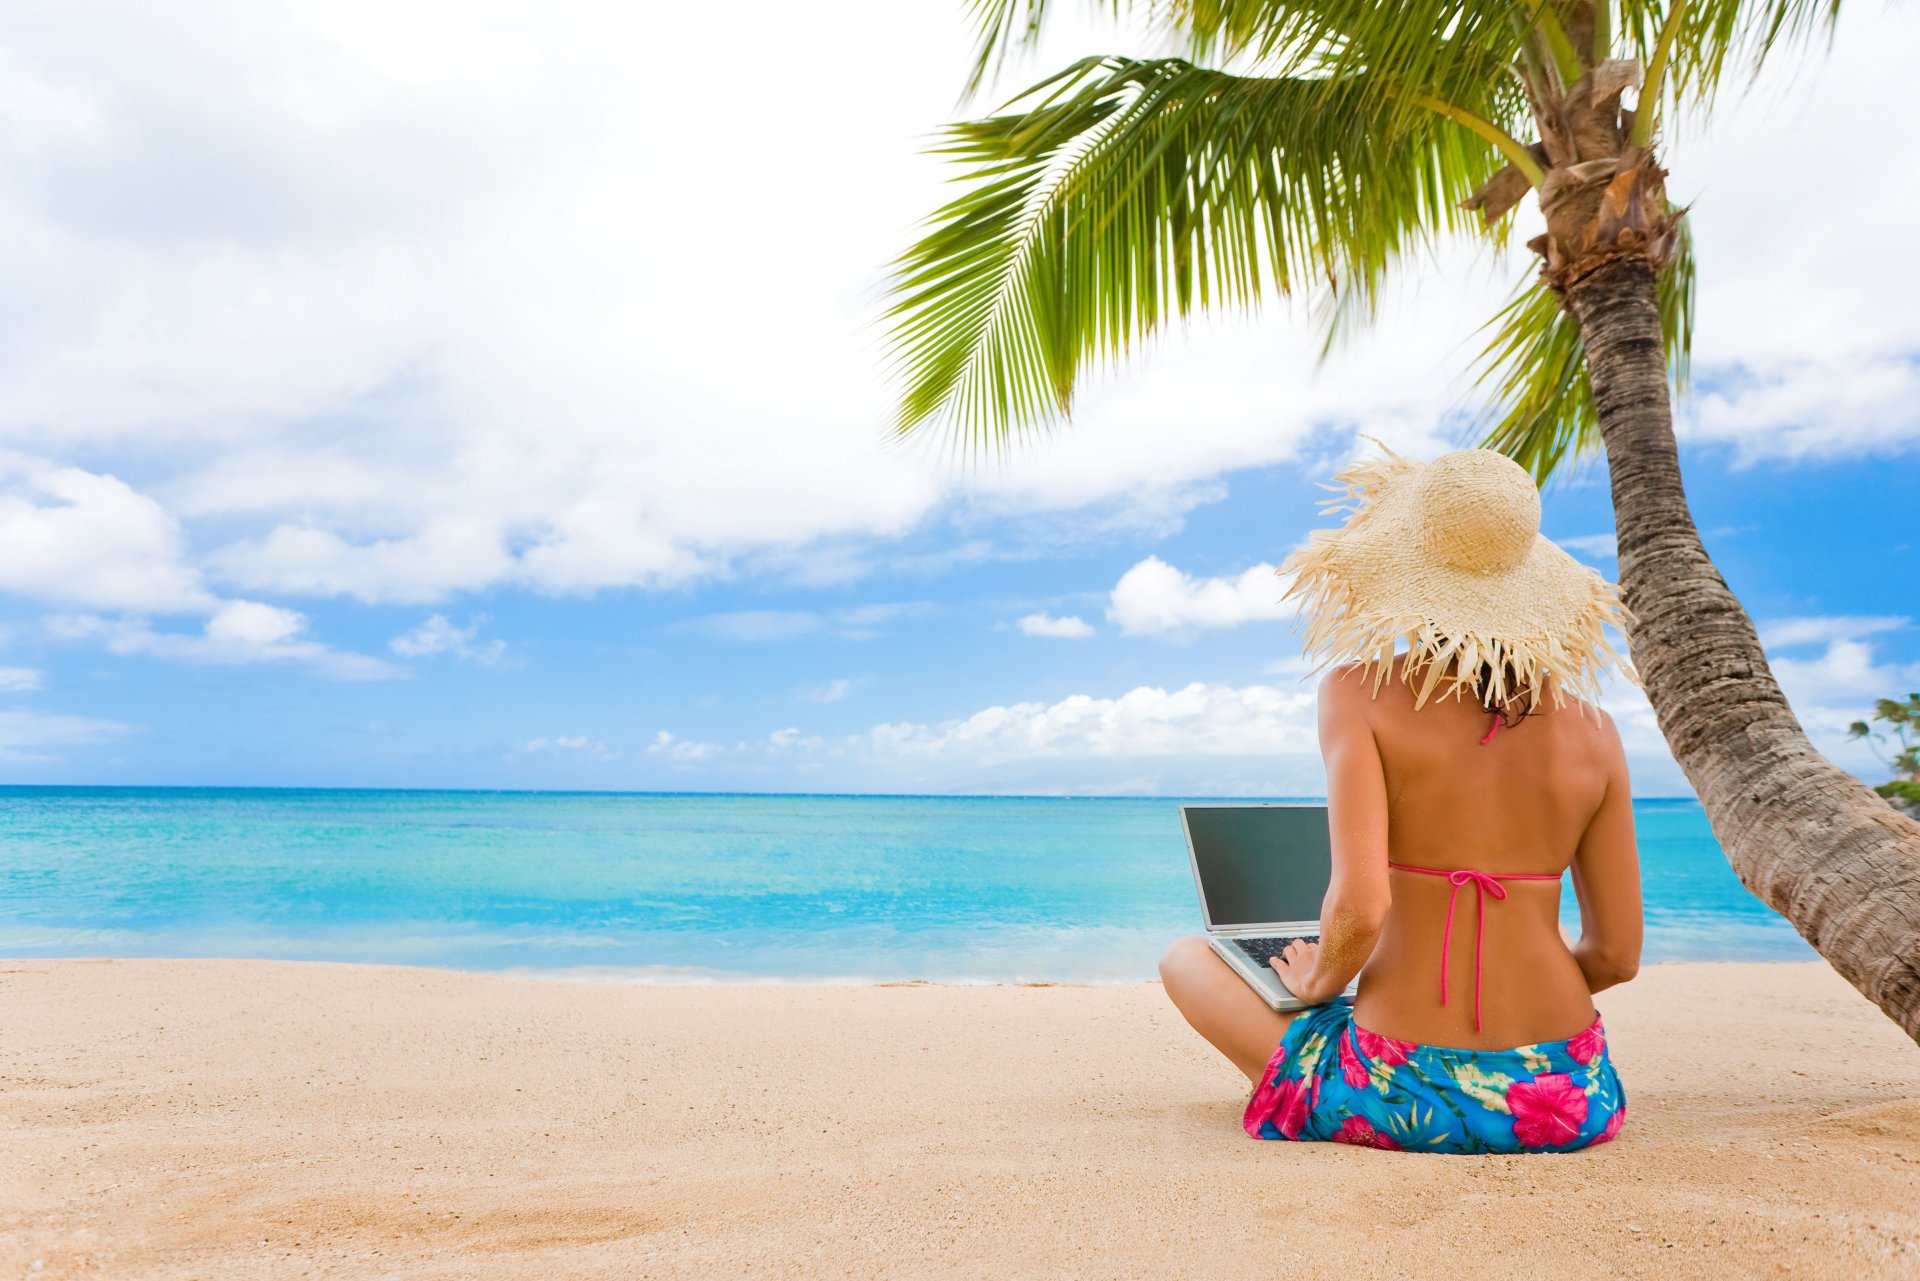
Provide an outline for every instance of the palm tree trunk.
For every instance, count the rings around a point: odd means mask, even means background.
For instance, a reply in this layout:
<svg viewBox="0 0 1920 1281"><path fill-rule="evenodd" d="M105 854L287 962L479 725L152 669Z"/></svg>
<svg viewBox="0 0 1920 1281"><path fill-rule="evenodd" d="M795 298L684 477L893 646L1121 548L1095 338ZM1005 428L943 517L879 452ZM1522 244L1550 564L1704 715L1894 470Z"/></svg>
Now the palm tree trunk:
<svg viewBox="0 0 1920 1281"><path fill-rule="evenodd" d="M1742 883L1787 918L1830 964L1920 1042L1920 825L1902 816L1862 783L1827 760L1811 746L1769 669L1752 623L1708 557L1687 507L1678 462L1652 266L1640 257L1621 257L1598 267L1569 287L1565 298L1581 330L1610 472L1624 600L1635 617L1628 630L1632 655L1667 741L1704 806L1716 835Z"/></svg>

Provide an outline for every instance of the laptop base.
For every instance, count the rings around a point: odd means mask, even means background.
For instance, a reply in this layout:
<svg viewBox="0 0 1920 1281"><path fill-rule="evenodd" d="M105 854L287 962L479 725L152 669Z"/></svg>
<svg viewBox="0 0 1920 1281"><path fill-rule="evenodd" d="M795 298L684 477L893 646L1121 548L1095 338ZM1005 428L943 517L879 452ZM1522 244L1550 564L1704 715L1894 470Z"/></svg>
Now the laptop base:
<svg viewBox="0 0 1920 1281"><path fill-rule="evenodd" d="M1296 938L1316 943L1320 940L1317 930L1304 930L1297 932L1246 934L1209 934L1209 942L1214 951L1276 1012L1295 1012L1312 1007L1290 992L1270 965L1255 960L1240 944L1240 940L1259 943L1255 950L1263 954L1278 954L1279 946ZM1357 980L1349 984L1343 995L1351 998L1357 987Z"/></svg>

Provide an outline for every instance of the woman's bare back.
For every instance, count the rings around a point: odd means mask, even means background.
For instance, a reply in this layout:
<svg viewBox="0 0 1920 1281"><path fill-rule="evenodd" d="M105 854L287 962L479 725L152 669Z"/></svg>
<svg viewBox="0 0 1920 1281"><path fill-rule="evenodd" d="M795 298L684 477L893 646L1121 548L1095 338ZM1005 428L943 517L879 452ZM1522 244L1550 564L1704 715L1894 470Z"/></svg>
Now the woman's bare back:
<svg viewBox="0 0 1920 1281"><path fill-rule="evenodd" d="M1589 936L1600 923L1622 936L1603 944L1610 954L1638 953L1638 877L1632 868L1630 927L1623 862L1634 861L1622 752L1610 720L1571 699L1500 728L1482 744L1494 718L1472 702L1433 699L1420 709L1396 667L1374 697L1370 679L1349 668L1331 678L1321 697L1339 702L1335 715L1362 717L1378 754L1379 787L1374 796L1346 797L1347 807L1385 805L1385 860L1418 868L1554 878L1481 881L1397 870L1387 873L1392 905L1358 984L1354 1021L1372 1031L1419 1043L1474 1048L1499 1048L1574 1037L1592 1021L1591 976L1559 930L1560 876L1571 867L1605 889L1605 903L1582 902L1583 916L1602 906L1612 921L1583 921ZM1449 900L1454 901L1451 943L1445 946L1448 1003L1439 1002ZM1484 933L1478 945L1480 1027L1475 1029L1476 935ZM1338 825L1343 804L1330 779L1330 799Z"/></svg>

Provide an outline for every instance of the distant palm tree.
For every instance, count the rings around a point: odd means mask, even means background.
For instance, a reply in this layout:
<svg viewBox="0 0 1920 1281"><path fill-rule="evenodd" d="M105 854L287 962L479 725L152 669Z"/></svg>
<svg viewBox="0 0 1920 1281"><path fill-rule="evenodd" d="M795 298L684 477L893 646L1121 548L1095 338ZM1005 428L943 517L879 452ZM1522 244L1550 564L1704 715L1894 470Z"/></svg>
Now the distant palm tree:
<svg viewBox="0 0 1920 1281"><path fill-rule="evenodd" d="M1531 243L1541 266L1493 320L1482 373L1500 409L1487 438L1544 480L1565 460L1605 444L1633 655L1663 730L1741 880L1787 917L1840 972L1920 1041L1920 829L1812 748L1772 676L1752 624L1707 556L1685 501L1671 419L1670 379L1684 383L1692 322L1693 266L1682 212L1668 200L1656 148L1663 116L1711 111L1719 87L1788 51L1800 55L1838 16L1834 0L1105 0L1181 56L1085 58L1013 97L998 115L948 126L934 150L967 167L967 184L895 265L888 325L903 390L896 428L902 435L937 425L968 452L1004 450L1019 434L1065 419L1085 360L1115 361L1172 317L1310 289L1330 301L1328 335L1371 316L1381 286L1406 255L1448 232L1475 230L1505 245L1513 206L1534 193L1548 229ZM977 34L970 98L1013 50L1034 42L1052 6L1046 0L967 0ZM1782 238L1800 234L1791 202L1781 202Z"/></svg>

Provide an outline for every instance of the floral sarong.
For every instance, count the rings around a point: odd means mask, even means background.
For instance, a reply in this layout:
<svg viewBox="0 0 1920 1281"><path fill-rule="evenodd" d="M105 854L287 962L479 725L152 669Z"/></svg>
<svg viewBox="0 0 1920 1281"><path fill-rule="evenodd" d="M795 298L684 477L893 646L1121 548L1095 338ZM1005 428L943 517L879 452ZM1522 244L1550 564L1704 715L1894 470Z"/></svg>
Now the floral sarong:
<svg viewBox="0 0 1920 1281"><path fill-rule="evenodd" d="M1453 1153L1567 1152L1614 1139L1624 1121L1625 1095L1609 1054L1600 1017L1574 1038L1493 1051L1422 1045L1375 1034L1355 1024L1349 1000L1307 1010L1290 1024L1244 1110L1244 1128L1254 1138L1333 1141L1385 1149Z"/></svg>

